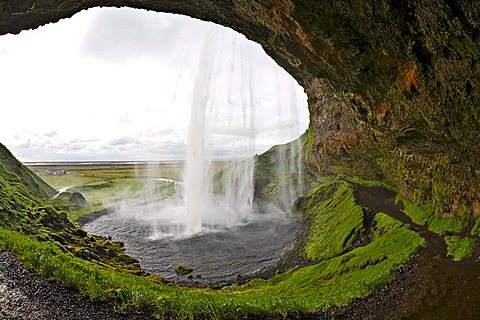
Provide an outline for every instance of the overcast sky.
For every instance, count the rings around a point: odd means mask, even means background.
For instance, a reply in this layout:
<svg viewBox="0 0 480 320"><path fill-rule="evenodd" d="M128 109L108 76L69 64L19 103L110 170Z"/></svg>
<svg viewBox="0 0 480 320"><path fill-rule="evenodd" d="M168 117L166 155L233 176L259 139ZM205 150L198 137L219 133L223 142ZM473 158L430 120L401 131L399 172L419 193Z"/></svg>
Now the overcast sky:
<svg viewBox="0 0 480 320"><path fill-rule="evenodd" d="M178 15L157 13L131 9L97 8L78 13L72 18L15 35L0 36L0 142L4 144L22 161L96 160L171 160L184 158L192 102L205 98L208 140L216 157L237 158L247 136L251 138L251 131L255 132L255 151L260 152L272 145L289 141L305 131L308 125L307 101L303 89L256 44L230 29Z"/></svg>

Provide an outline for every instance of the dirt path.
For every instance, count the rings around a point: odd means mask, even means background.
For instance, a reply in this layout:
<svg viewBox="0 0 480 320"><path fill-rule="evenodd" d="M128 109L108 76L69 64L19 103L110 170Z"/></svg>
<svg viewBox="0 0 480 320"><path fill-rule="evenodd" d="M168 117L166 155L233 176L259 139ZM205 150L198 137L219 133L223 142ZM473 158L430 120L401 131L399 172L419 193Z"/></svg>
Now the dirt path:
<svg viewBox="0 0 480 320"><path fill-rule="evenodd" d="M427 247L423 249L403 268L395 273L396 279L386 287L376 291L369 297L360 300L337 312L340 319L434 319L440 320L469 319L480 319L480 262L477 251L473 258L465 262L455 262L451 259L446 257L446 246L443 237L429 231L427 227L414 224L411 219L401 211L402 206L394 204L395 193L381 187L365 187L356 185L355 190L355 196L359 204L371 209L373 213L384 212L410 226L426 239Z"/></svg>
<svg viewBox="0 0 480 320"><path fill-rule="evenodd" d="M0 320L7 320L86 320L125 320L150 319L143 315L129 314L128 316L115 313L112 305L96 303L80 296L71 290L62 287L56 284L40 278L27 271L10 253L0 251Z"/></svg>

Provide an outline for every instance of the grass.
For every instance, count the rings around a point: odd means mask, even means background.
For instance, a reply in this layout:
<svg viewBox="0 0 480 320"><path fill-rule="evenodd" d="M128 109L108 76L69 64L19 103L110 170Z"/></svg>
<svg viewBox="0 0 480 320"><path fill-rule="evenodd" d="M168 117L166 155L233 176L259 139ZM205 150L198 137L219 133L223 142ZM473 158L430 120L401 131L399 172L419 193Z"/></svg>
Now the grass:
<svg viewBox="0 0 480 320"><path fill-rule="evenodd" d="M20 179L8 180L0 171L0 247L14 253L27 268L46 278L78 291L84 296L94 300L115 302L119 309L126 311L137 310L150 312L160 318L187 319L236 319L240 318L302 316L306 314L314 314L332 306L348 304L358 298L367 296L375 289L390 282L394 277L392 273L408 260L426 243L418 234L385 214L376 214L372 241L362 247L354 248L353 244L364 230L363 219L363 208L355 203L351 186L346 182L330 181L311 191L300 203L302 213L311 217L312 224L305 251L310 259L324 259L317 264L301 268L295 268L267 280L256 279L242 286L232 286L220 290L190 289L167 285L133 274L138 271L138 265L118 252L119 245L102 238L89 235L68 220L65 213L59 210L57 202L47 200L37 194ZM121 170L115 180L132 179L130 173ZM93 182L91 190L105 190L103 182ZM107 252L112 260L104 260L96 254L102 251ZM99 177L107 177L108 169L94 173ZM78 257L97 262L86 261Z"/></svg>
<svg viewBox="0 0 480 320"><path fill-rule="evenodd" d="M429 229L434 232L440 234L444 234L452 232L460 232L464 229L464 225L461 222L454 218L443 218L437 217L435 216L429 223Z"/></svg>
<svg viewBox="0 0 480 320"><path fill-rule="evenodd" d="M218 291L174 287L150 281L142 277L112 271L64 253L52 244L38 241L31 237L4 229L0 229L0 246L14 253L24 263L27 268L48 279L53 279L68 287L78 290L81 294L95 300L116 302L122 310L136 309L151 312L160 317L169 317L181 319L198 319L242 318L248 315L292 315L319 312L327 307L335 305L345 305L357 298L368 295L377 287L385 284L393 279L391 272L408 260L425 243L420 236L407 228L389 223L390 229L382 235L377 236L368 246L355 249L348 253L305 268L295 269L268 280L257 280L240 287L234 286Z"/></svg>
<svg viewBox="0 0 480 320"><path fill-rule="evenodd" d="M387 183L383 181L377 180L368 180L360 178L361 177L346 176L344 179L350 182L369 187L382 187L389 190L396 192L398 192L398 188Z"/></svg>
<svg viewBox="0 0 480 320"><path fill-rule="evenodd" d="M472 226L471 235L473 236L478 235L476 236L480 236L480 218L477 218L477 219L473 227Z"/></svg>
<svg viewBox="0 0 480 320"><path fill-rule="evenodd" d="M173 183L165 181L152 181L149 175L171 179L181 176L182 167L181 163L161 163L155 166L141 165L107 165L103 164L89 165L55 165L33 166L31 167L43 180L57 189L67 187L69 192L79 192L84 196L88 203L85 207L70 207L67 211L70 219L75 220L85 215L105 209L105 207L119 200L134 200L140 198L144 198L153 201L164 199L174 193ZM68 174L60 175L45 175L44 170L65 170ZM154 197L146 195L147 186L155 189Z"/></svg>
<svg viewBox="0 0 480 320"><path fill-rule="evenodd" d="M445 240L447 244L447 255L452 256L454 261L460 261L470 256L474 250L477 239L474 237L462 237L455 235L453 236L445 236Z"/></svg>
<svg viewBox="0 0 480 320"><path fill-rule="evenodd" d="M325 177L323 181L347 181L369 187L382 187L397 192L395 203L398 204L399 202L403 203L404 207L402 211L410 217L414 223L421 225L427 225L431 231L439 234L454 233L460 233L470 221L471 209L465 206L460 209L458 218L448 217L438 217L435 213L434 209L428 207L421 209L416 203L399 193L397 188L382 181L371 180L367 180L357 177L339 176L337 177ZM475 230L480 230L480 222L477 221Z"/></svg>
<svg viewBox="0 0 480 320"><path fill-rule="evenodd" d="M421 225L427 225L431 231L439 234L443 234L451 232L461 232L465 226L461 222L454 218L443 218L436 216L433 209L423 209L409 199L405 197L398 193L395 200L396 205L397 203L402 202L404 206L403 212L411 218L414 223Z"/></svg>
<svg viewBox="0 0 480 320"><path fill-rule="evenodd" d="M35 189L11 177L12 172L6 174L2 171L5 166L0 166L0 227L15 230L24 234L33 235L39 239L53 243L62 250L106 266L127 272L141 273L138 262L125 254L120 244L111 242L105 238L89 235L79 227L69 221L65 211L74 206L61 199L49 200L43 192L37 193ZM20 172L29 170L19 163L17 169ZM39 181L32 180L40 185L43 181L32 173L33 177ZM5 160L6 162L15 160L12 155L10 160Z"/></svg>
<svg viewBox="0 0 480 320"><path fill-rule="evenodd" d="M313 205L302 208L302 212L312 217L312 221L308 239L305 249L305 255L308 259L315 260L331 258L340 254L352 248L353 243L358 237L363 227L363 210L361 206L356 204L351 186L346 183L340 183L333 195ZM307 194L306 203L311 199L308 198L317 197L316 193L322 192L322 187L317 187Z"/></svg>
<svg viewBox="0 0 480 320"><path fill-rule="evenodd" d="M386 232L400 228L404 226L402 222L393 218L386 214L380 212L375 215L374 220L376 223L376 229L381 233Z"/></svg>
<svg viewBox="0 0 480 320"><path fill-rule="evenodd" d="M0 228L0 247L13 252L31 270L48 279L53 279L91 299L103 301L114 301L122 311L139 310L151 312L160 318L193 319L201 318L207 319L233 318L297 315L316 313L335 305L344 305L360 297L366 296L379 286L386 284L393 279L392 272L409 259L425 243L419 235L384 216L377 215L377 223L378 231L373 242L368 245L308 267L292 270L268 280L257 280L240 287L229 287L219 291L180 288L151 281L143 277L116 271L78 258L71 253L49 242L41 242L31 236ZM330 203L345 204L352 204L351 191L348 185L341 185L335 190L336 183L323 186L325 201L331 196ZM326 241L333 244L334 238L325 237ZM336 229L329 229L331 237L336 233ZM350 223L346 220L339 220L339 224Z"/></svg>
<svg viewBox="0 0 480 320"><path fill-rule="evenodd" d="M413 254L421 247L425 246L425 241L416 233L407 228L396 223L388 222L389 230L380 235L379 232L371 243L363 247L357 248L345 254L302 269L292 270L285 274L278 275L268 280L256 279L240 287L233 287L225 288L224 291L230 291L243 290L244 294L258 294L285 297L292 296L300 300L306 310L313 310L317 311L333 305L346 305L357 298L366 296L379 286L385 285L393 279L391 272L410 259ZM386 217L382 217L382 221L386 221Z"/></svg>
<svg viewBox="0 0 480 320"><path fill-rule="evenodd" d="M43 197L47 197L53 195L56 191L46 183L39 179L38 176L21 164L9 151L4 145L0 143L0 175L4 180L8 180L9 182L23 185L27 189L33 190L37 196Z"/></svg>

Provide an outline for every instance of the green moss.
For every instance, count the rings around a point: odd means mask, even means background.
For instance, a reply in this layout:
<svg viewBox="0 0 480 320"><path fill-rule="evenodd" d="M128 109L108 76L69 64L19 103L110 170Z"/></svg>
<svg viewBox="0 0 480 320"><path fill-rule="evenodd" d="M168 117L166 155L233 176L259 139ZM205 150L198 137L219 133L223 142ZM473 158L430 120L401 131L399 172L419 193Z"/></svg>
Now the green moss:
<svg viewBox="0 0 480 320"><path fill-rule="evenodd" d="M377 180L369 180L358 177L350 176L348 176L344 178L344 179L350 182L369 187L380 187L397 192L398 192L398 188L387 183L388 182Z"/></svg>
<svg viewBox="0 0 480 320"><path fill-rule="evenodd" d="M434 217L429 223L429 229L434 232L440 234L450 233L453 232L457 233L462 231L464 227L462 223L456 219L454 218L444 218Z"/></svg>
<svg viewBox="0 0 480 320"><path fill-rule="evenodd" d="M328 306L337 305L344 305L359 297L366 296L377 287L385 284L392 280L391 271L397 268L411 257L424 243L419 235L405 228L401 227L389 231L365 247L356 249L342 256L328 260L313 266L292 270L268 280L257 280L242 287L228 287L221 291L209 291L172 287L140 277L120 273L97 266L64 253L51 244L41 243L30 237L6 230L0 230L0 246L16 254L24 263L26 267L49 279L53 279L93 299L116 301L120 309L137 308L150 311L162 318L206 318L211 319L265 316L305 314L317 312Z"/></svg>
<svg viewBox="0 0 480 320"><path fill-rule="evenodd" d="M452 256L455 261L460 261L470 256L474 250L477 239L473 237L462 237L454 235L455 236L446 236L445 239L448 247L447 250L447 255Z"/></svg>
<svg viewBox="0 0 480 320"><path fill-rule="evenodd" d="M13 156L4 145L0 143L0 176L12 183L21 184L37 196L45 199L55 194L55 190L42 180Z"/></svg>
<svg viewBox="0 0 480 320"><path fill-rule="evenodd" d="M432 211L427 210L423 210L411 200L405 197L398 193L395 199L395 204L402 202L404 207L402 211L411 218L414 223L421 225L427 225L432 218L434 214Z"/></svg>
<svg viewBox="0 0 480 320"><path fill-rule="evenodd" d="M432 209L422 209L411 200L399 194L398 193L395 199L395 203L403 202L404 207L403 212L411 218L414 223L421 225L428 225L429 229L434 232L439 234L443 234L449 232L458 232L462 231L464 227L461 222L454 218L442 218L435 215Z"/></svg>
<svg viewBox="0 0 480 320"><path fill-rule="evenodd" d="M182 265L178 265L180 266L175 267L175 273L179 274L180 275L187 275L193 272L193 268L192 270L190 267Z"/></svg>
<svg viewBox="0 0 480 320"><path fill-rule="evenodd" d="M300 163L300 165L305 167L304 160L305 145L307 140L308 131L297 139L285 144L274 146L262 154L255 157L254 162L254 173L255 195L257 199L280 203L284 200L286 194L291 186L296 186L296 189L301 190L305 188L301 184L305 177L301 176L306 172L300 172L296 166L291 166L290 163Z"/></svg>
<svg viewBox="0 0 480 320"><path fill-rule="evenodd" d="M403 223L395 219L384 213L377 213L374 218L374 220L376 223L376 229L382 233L397 229L403 227L404 225Z"/></svg>
<svg viewBox="0 0 480 320"><path fill-rule="evenodd" d="M241 287L235 287L225 288L224 291L233 292L240 290L245 294L253 294L272 295L285 297L292 295L301 300L305 307L313 311L333 305L346 305L356 298L366 296L379 286L384 285L393 279L391 272L407 261L420 247L425 246L425 241L418 234L381 215L378 220L389 227L383 234L376 237L374 241L364 247L355 249L348 253L322 262L313 266L290 271L284 274L277 275L270 280L255 280Z"/></svg>
<svg viewBox="0 0 480 320"><path fill-rule="evenodd" d="M477 190L471 188L478 184L473 181L472 171L465 168L452 155L445 151L426 152L427 145L421 143L414 137L399 145L398 138L384 143L384 150L375 160L388 179L390 183L398 185L400 190L407 191L414 202L423 208L430 208L435 215L440 218L446 214L458 220L466 227L470 221L471 211L469 204L471 200L471 194L475 194Z"/></svg>
<svg viewBox="0 0 480 320"><path fill-rule="evenodd" d="M354 241L357 240L363 228L363 210L361 206L356 204L351 186L346 183L340 183L332 196L318 202L312 199L318 199L319 194L333 188L334 184L328 184L313 190L305 197L304 202L301 206L301 212L305 215L310 216L312 220L306 247L304 252L306 257L313 260L326 259L340 254L352 248Z"/></svg>
<svg viewBox="0 0 480 320"><path fill-rule="evenodd" d="M83 229L70 222L65 211L77 206L63 199L48 200L40 196L43 192L33 188L31 184L26 185L15 177L9 172L0 172L0 227L7 228L26 234L33 235L39 239L53 243L61 250L82 258L111 268L134 273L142 273L138 262L124 253L122 247L119 243L109 242L104 237L88 236ZM4 158L0 164L5 164L0 169L15 166L16 159L11 155L9 159ZM19 170L24 170L21 165Z"/></svg>
<svg viewBox="0 0 480 320"><path fill-rule="evenodd" d="M457 211L456 219L461 222L464 226L468 226L472 219L472 210L471 206L466 205L462 205Z"/></svg>
<svg viewBox="0 0 480 320"><path fill-rule="evenodd" d="M471 235L475 235L480 236L480 218L478 218L475 223L471 231Z"/></svg>

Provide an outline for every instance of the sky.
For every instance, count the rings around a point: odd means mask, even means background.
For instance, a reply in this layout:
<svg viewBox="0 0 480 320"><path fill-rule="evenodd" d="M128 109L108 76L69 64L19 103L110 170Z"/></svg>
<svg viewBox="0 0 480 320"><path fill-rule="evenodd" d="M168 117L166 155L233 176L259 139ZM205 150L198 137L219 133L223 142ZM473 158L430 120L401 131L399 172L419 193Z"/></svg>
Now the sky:
<svg viewBox="0 0 480 320"><path fill-rule="evenodd" d="M215 158L237 158L249 152L260 153L275 144L288 142L304 132L308 125L307 99L303 89L256 44L230 29L184 16L124 8L95 8L80 12L71 18L17 34L0 36L0 141L22 161L165 160L179 160L185 158L192 108L205 108L205 130L210 152Z"/></svg>

